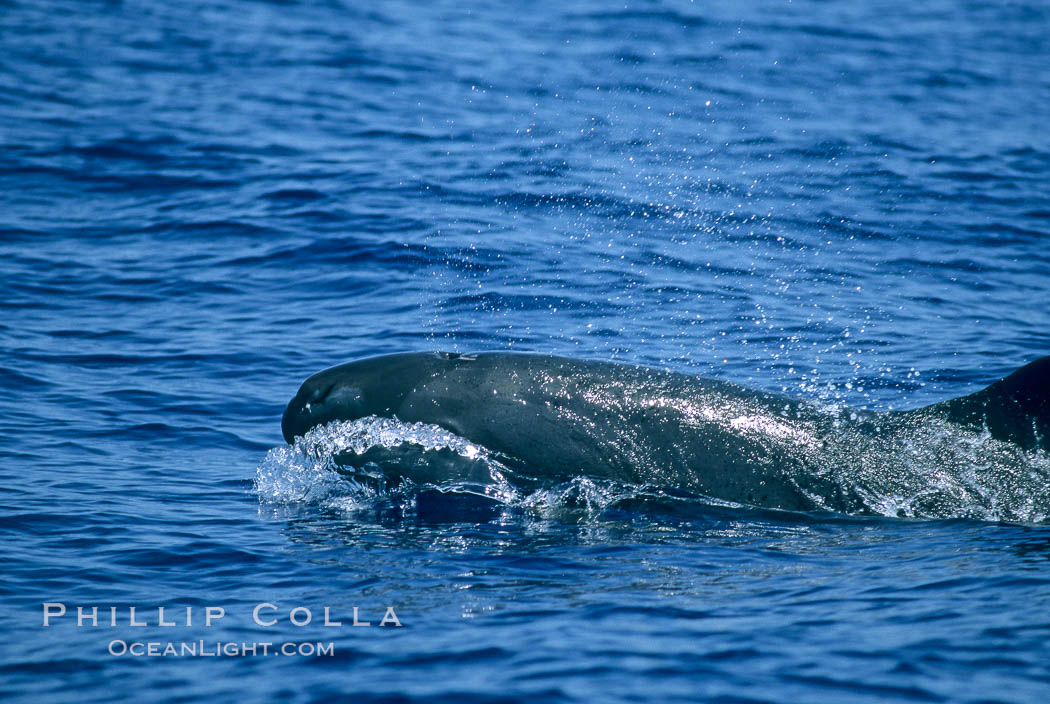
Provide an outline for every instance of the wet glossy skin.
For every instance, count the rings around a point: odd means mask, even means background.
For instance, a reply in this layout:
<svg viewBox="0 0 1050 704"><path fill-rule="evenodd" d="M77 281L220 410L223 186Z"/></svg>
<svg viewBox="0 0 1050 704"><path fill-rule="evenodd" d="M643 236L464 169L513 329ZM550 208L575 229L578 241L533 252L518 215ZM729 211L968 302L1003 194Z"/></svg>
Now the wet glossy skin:
<svg viewBox="0 0 1050 704"><path fill-rule="evenodd" d="M288 442L312 427L335 420L352 420L373 415L438 425L502 455L543 478L564 479L580 475L679 488L730 501L792 510L827 509L863 512L864 500L856 494L842 467L874 467L875 485L892 485L903 477L922 487L924 467L899 468L911 445L937 423L950 428L985 428L997 438L1025 448L1039 448L1047 422L1046 359L1034 362L979 393L909 412L881 413L844 409L824 411L806 403L716 380L618 363L526 354L486 353L468 356L444 353L405 353L372 358L336 366L308 378L286 409L281 427Z"/></svg>
<svg viewBox="0 0 1050 704"><path fill-rule="evenodd" d="M823 446L820 415L792 400L714 380L613 363L533 355L490 353L468 356L412 352L352 362L320 372L306 381L286 410L282 427L287 441L320 423L376 415L439 425L551 477L590 476L681 487L727 500L790 509L811 509L814 503L797 487L795 477L809 464L808 456Z"/></svg>

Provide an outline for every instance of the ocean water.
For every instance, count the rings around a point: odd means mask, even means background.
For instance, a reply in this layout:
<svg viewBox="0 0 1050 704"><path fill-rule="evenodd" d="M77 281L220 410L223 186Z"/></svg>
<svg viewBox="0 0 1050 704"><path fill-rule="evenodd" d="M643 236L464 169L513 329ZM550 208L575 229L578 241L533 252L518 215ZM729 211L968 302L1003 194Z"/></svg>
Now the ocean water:
<svg viewBox="0 0 1050 704"><path fill-rule="evenodd" d="M332 469L338 448L421 440L435 453L489 455L442 429L381 420L339 426L289 448L279 433L283 406L313 371L358 357L407 350L515 350L612 360L704 375L833 406L907 410L973 392L1050 350L1050 9L1044 1L874 1L425 3L0 0L0 551L0 694L6 702L222 701L489 702L1045 702L1050 694L1050 528L1036 516L1008 521L989 504L930 515L790 513L707 500L664 486L627 486L580 477L494 502L426 483L379 490ZM164 655L166 644L196 644L196 654ZM99 617L77 625L78 605Z"/></svg>

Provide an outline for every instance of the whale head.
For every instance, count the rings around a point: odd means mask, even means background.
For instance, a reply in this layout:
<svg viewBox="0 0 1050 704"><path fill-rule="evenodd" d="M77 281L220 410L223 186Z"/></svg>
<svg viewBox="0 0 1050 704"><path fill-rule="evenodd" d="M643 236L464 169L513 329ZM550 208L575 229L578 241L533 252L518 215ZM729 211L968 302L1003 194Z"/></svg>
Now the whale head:
<svg viewBox="0 0 1050 704"><path fill-rule="evenodd" d="M459 355L429 352L395 354L361 360L338 365L317 373L307 379L287 406L282 419L282 433L288 444L312 428L336 420L353 420L370 415L389 416L396 415L408 395L425 380L441 374L445 366Z"/></svg>

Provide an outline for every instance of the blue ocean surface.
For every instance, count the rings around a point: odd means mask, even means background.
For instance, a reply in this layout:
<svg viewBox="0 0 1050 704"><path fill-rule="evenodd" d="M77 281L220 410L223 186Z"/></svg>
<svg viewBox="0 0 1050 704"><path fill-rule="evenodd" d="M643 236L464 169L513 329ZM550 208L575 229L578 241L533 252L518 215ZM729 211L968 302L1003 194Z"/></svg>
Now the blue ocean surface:
<svg viewBox="0 0 1050 704"><path fill-rule="evenodd" d="M479 702L1050 702L1050 507L985 485L980 501L932 515L903 495L861 514L786 512L714 501L662 485L624 486L582 475L493 503L442 485L365 486L331 470L332 444L286 446L279 427L284 406L309 374L347 360L404 350L510 350L620 361L721 379L830 406L904 411L974 392L1050 350L1050 4L1039 0L867 0L468 2L0 0L0 625L0 699L11 702L230 701ZM391 444L422 431L434 446L466 452L460 438L393 422L349 427L337 441ZM930 484L996 459L926 452ZM1036 452L1010 471L1044 478L1050 459Z"/></svg>

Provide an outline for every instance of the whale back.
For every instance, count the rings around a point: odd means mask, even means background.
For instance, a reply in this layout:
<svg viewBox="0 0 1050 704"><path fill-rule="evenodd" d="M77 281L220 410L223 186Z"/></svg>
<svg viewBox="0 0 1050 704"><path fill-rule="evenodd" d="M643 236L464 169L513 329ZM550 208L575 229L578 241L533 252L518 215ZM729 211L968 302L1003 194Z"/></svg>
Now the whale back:
<svg viewBox="0 0 1050 704"><path fill-rule="evenodd" d="M952 422L976 428L986 428L993 437L1019 445L1027 449L1040 449L1050 452L1050 355L1030 363L978 392L920 409L918 413L931 412Z"/></svg>

